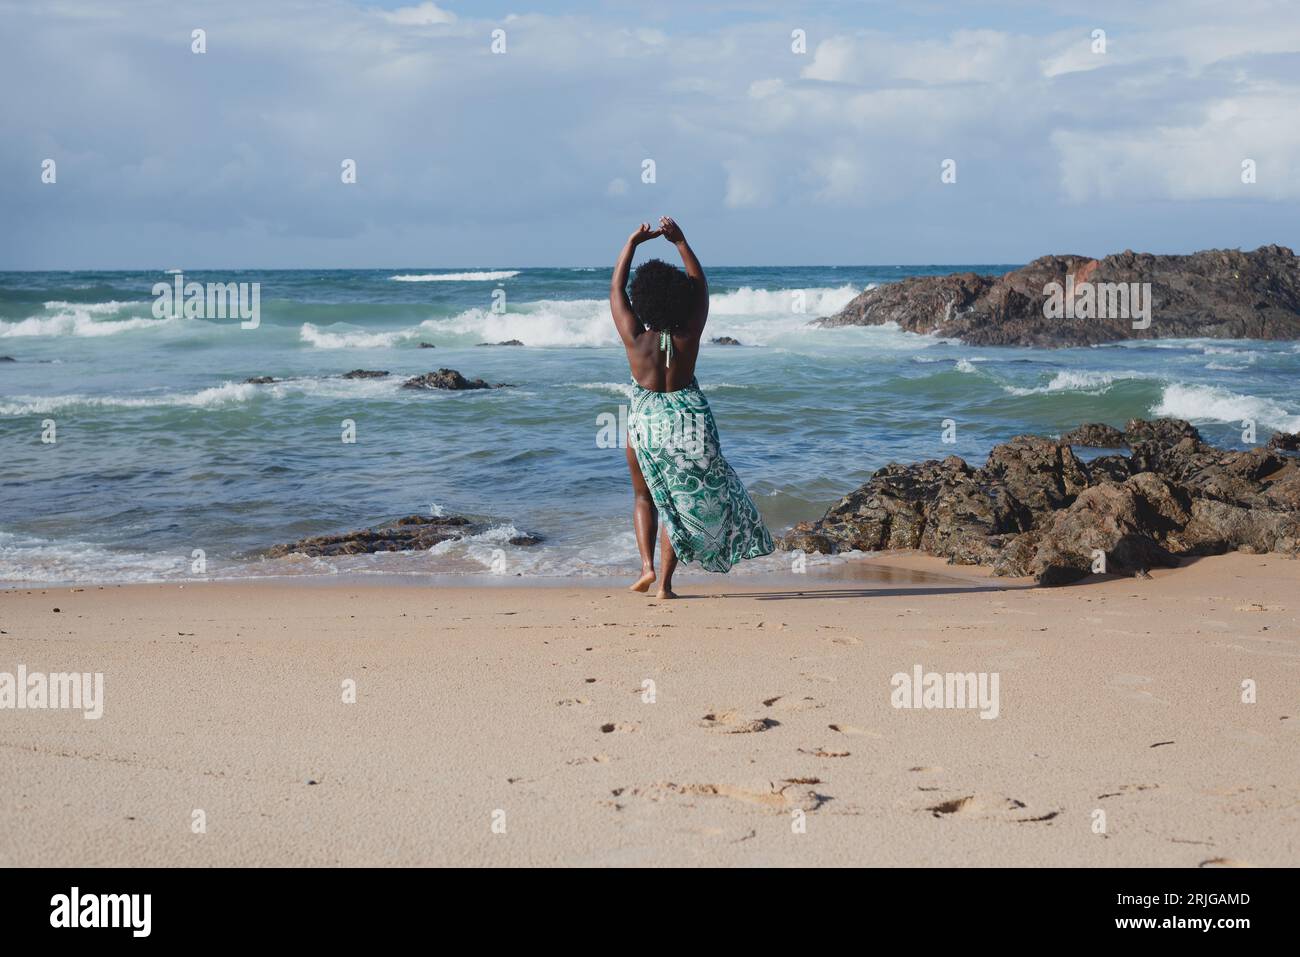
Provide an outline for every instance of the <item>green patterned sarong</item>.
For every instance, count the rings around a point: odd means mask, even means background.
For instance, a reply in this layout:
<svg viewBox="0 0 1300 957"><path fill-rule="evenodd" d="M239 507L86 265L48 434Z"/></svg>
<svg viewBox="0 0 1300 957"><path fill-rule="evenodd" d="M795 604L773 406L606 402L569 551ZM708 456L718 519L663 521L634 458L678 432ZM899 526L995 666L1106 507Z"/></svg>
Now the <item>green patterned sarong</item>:
<svg viewBox="0 0 1300 957"><path fill-rule="evenodd" d="M629 438L642 473L678 559L685 564L697 560L707 571L726 572L738 561L772 553L775 547L758 511L738 477L721 454L719 438L709 404L694 379L687 388L671 392L652 392L633 382L633 396L629 419Z"/></svg>

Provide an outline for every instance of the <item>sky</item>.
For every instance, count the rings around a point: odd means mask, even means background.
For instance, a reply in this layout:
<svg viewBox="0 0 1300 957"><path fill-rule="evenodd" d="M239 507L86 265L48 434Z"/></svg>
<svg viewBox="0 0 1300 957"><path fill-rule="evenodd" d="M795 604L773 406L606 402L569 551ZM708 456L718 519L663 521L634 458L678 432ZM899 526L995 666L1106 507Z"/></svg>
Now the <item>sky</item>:
<svg viewBox="0 0 1300 957"><path fill-rule="evenodd" d="M706 262L725 265L1020 263L1048 253L1181 252L1300 243L1300 0L1035 2L712 0L378 3L349 0L28 0L0 3L0 269L322 268L587 266L609 264L636 223L673 215Z"/></svg>

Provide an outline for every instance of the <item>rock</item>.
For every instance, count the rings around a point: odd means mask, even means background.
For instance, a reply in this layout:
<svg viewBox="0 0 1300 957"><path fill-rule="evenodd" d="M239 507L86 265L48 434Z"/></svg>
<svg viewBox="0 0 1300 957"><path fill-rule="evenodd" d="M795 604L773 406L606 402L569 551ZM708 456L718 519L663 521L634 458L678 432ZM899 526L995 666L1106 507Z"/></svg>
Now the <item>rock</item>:
<svg viewBox="0 0 1300 957"><path fill-rule="evenodd" d="M373 528L332 535L309 537L293 543L270 546L264 553L267 558L280 558L294 553L313 557L364 554L381 552L426 550L444 541L458 539L483 532L489 527L460 516L438 516L411 515ZM511 539L510 544L525 546L536 545L542 541L541 536L521 535Z"/></svg>
<svg viewBox="0 0 1300 957"><path fill-rule="evenodd" d="M1028 570L1044 585L1066 584L1090 574L1098 552L1105 553L1105 571L1131 573L1153 567L1177 567L1179 559L1160 544L1159 538L1173 524L1185 524L1190 515L1174 488L1162 479L1147 472L1129 479L1120 485L1108 484L1085 489L1070 506L1058 512L1043 532Z"/></svg>
<svg viewBox="0 0 1300 957"><path fill-rule="evenodd" d="M736 339L729 336L720 336L710 340L712 344L721 345L739 346L742 344Z"/></svg>
<svg viewBox="0 0 1300 957"><path fill-rule="evenodd" d="M1128 444L1124 433L1112 426L1098 423L1082 425L1063 434L1060 439L1061 444L1098 448L1126 448Z"/></svg>
<svg viewBox="0 0 1300 957"><path fill-rule="evenodd" d="M1127 479L1133 472L1130 458L1123 455L1108 455L1097 457L1086 463L1090 485L1100 484L1104 482L1120 483Z"/></svg>
<svg viewBox="0 0 1300 957"><path fill-rule="evenodd" d="M1202 440L1198 430L1185 420L1177 419L1162 419L1151 421L1139 419L1131 419L1127 425L1123 435L1127 444L1132 445L1141 441L1153 441L1161 445L1175 445L1188 437L1198 443Z"/></svg>
<svg viewBox="0 0 1300 957"><path fill-rule="evenodd" d="M242 384L252 384L256 385L269 384L280 381L270 376L257 376L244 379Z"/></svg>
<svg viewBox="0 0 1300 957"><path fill-rule="evenodd" d="M865 290L835 315L813 321L822 326L897 324L904 330L922 334L936 333L976 345L1013 345L1043 347L1081 346L1119 340L1180 337L1300 339L1300 265L1291 249L1270 244L1252 251L1212 250L1173 256L1121 252L1099 259L1078 255L1048 255L1000 277L969 273L910 278ZM1134 318L1119 315L1119 309L1104 308L1105 318L1047 317L1045 287L1050 283L1065 285L1068 276L1080 293L1087 282L1102 300L1116 284L1150 283L1150 321L1146 328L1133 328Z"/></svg>
<svg viewBox="0 0 1300 957"><path fill-rule="evenodd" d="M418 348L425 349L432 349L437 347L434 344L422 341L418 344Z"/></svg>
<svg viewBox="0 0 1300 957"><path fill-rule="evenodd" d="M521 340L514 339L494 343L488 342L483 342L476 344L480 346L523 346L524 344Z"/></svg>
<svg viewBox="0 0 1300 957"><path fill-rule="evenodd" d="M13 357L5 355L6 356L0 356L0 362L17 362Z"/></svg>
<svg viewBox="0 0 1300 957"><path fill-rule="evenodd" d="M827 511L819 521L800 523L778 541L778 547L819 554L850 550L919 549L955 563L989 565L996 575L1035 576L1041 584L1065 584L1091 574L1096 554L1105 553L1107 572L1125 574L1178 565L1181 557L1232 551L1295 554L1300 548L1300 459L1273 448L1259 447L1243 451L1222 450L1202 441L1194 428L1181 420L1133 421L1122 435L1106 426L1085 425L1065 434L1084 441L1131 441L1131 455L1103 455L1084 465L1066 442L1025 435L993 448L983 468L975 469L956 456L908 465L890 463Z"/></svg>
<svg viewBox="0 0 1300 957"><path fill-rule="evenodd" d="M467 390L488 389L493 387L483 379L468 380L456 370L442 368L434 372L424 374L407 380L403 383L402 388L407 389L430 389Z"/></svg>
<svg viewBox="0 0 1300 957"><path fill-rule="evenodd" d="M1293 452L1300 451L1300 432L1288 433L1279 431L1274 433L1271 437L1267 445L1268 448L1283 451L1289 451Z"/></svg>
<svg viewBox="0 0 1300 957"><path fill-rule="evenodd" d="M1015 499L1035 513L1068 506L1078 494L1089 486L1087 470L1069 447L1045 438L1022 435L1005 444L997 446L991 451L983 471L992 479L1003 484Z"/></svg>
<svg viewBox="0 0 1300 957"><path fill-rule="evenodd" d="M386 370L382 371L358 369L355 369L341 375L342 378L349 379L366 379L387 377L390 373Z"/></svg>

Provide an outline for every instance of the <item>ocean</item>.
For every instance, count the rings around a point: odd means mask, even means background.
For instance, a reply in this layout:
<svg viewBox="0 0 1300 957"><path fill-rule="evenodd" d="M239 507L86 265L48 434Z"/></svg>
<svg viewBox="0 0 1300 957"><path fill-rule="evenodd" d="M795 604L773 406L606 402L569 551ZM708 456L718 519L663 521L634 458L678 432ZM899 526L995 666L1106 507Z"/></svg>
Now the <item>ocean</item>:
<svg viewBox="0 0 1300 957"><path fill-rule="evenodd" d="M260 282L260 326L242 329L238 320L154 317L152 286L174 278L164 271L0 273L0 358L0 416L0 582L13 586L295 575L361 575L533 579L629 575L639 566L630 522L631 492L622 448L600 448L601 423L630 398L630 376L606 306L609 268L420 269L185 272L186 282ZM717 417L723 449L775 533L821 513L882 465L957 454L978 465L992 446L1021 433L1057 434L1080 423L1160 416L1187 418L1217 445L1244 448L1243 420L1254 421L1260 443L1274 430L1300 431L1300 343L1171 339L1076 349L978 348L885 327L819 329L808 320L836 312L864 287L916 275L1008 271L1018 264L751 268L706 266L712 291L706 339L731 335L741 346L704 345L696 373ZM357 529L411 513L467 515L485 524L480 535L416 554L265 560L262 549L310 535ZM402 380L443 366L513 388L473 392L403 391ZM741 575L786 570L790 556L780 553L736 568ZM341 379L357 368L391 372L385 379ZM525 532L542 536L539 546L511 546L507 540ZM355 442L343 442L346 419L355 425ZM479 347L514 338L523 347Z"/></svg>

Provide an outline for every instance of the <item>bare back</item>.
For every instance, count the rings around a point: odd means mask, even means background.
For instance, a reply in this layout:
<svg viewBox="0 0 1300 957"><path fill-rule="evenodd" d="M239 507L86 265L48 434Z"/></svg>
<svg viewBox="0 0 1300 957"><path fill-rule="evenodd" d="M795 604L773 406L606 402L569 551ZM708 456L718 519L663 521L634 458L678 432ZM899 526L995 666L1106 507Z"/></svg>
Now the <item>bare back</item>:
<svg viewBox="0 0 1300 957"><path fill-rule="evenodd" d="M645 389L655 392L671 392L686 388L694 378L701 336L700 332L682 331L672 335L671 363L666 362L668 354L660 349L660 334L647 328L634 338L626 347L630 370L635 381Z"/></svg>

